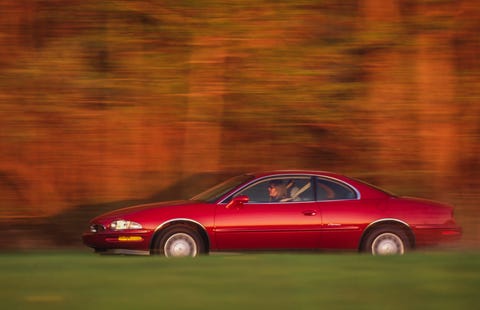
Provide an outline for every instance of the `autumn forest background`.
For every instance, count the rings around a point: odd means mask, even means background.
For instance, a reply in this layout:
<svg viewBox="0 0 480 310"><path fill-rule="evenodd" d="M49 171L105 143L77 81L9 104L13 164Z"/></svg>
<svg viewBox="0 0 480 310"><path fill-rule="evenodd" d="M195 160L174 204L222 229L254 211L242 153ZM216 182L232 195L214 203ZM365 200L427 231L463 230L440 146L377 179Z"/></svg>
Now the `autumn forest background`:
<svg viewBox="0 0 480 310"><path fill-rule="evenodd" d="M0 0L0 219L3 236L0 249L79 245L81 233L90 217L107 210L139 202L187 197L230 175L258 170L303 168L334 171L361 178L397 193L444 201L456 205L456 217L465 230L464 245L480 246L480 213L478 209L480 177L480 35L480 7L477 0L242 0L108 1L86 0Z"/></svg>

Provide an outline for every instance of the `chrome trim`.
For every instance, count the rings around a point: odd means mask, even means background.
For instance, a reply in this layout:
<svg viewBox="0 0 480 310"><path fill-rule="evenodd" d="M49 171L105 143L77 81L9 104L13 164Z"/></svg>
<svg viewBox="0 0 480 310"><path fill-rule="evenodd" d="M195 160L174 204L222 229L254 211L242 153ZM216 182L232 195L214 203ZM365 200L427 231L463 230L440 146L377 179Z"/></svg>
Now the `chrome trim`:
<svg viewBox="0 0 480 310"><path fill-rule="evenodd" d="M282 173L278 174L274 174L265 176L259 178L255 178L249 182L240 187L235 190L228 193L217 203L218 205L227 203L224 201L232 195L241 191L252 184L262 180L272 178L272 179L285 177L294 176L302 178L302 177L306 178L310 178L310 182L312 177L328 179L336 182L342 184L342 185L352 189L358 196L354 199L346 199L332 200L328 200L328 202L337 201L361 200L361 194L356 187L346 182L334 177L311 173L304 174L294 173L288 174L290 173ZM307 202L325 202L323 201L312 200L314 201L304 201ZM272 204L269 202L264 202L267 204Z"/></svg>
<svg viewBox="0 0 480 310"><path fill-rule="evenodd" d="M383 222L392 221L402 224L410 228L410 225L404 221L393 218L384 218L375 221L369 224L365 229L366 230L373 225Z"/></svg>
<svg viewBox="0 0 480 310"><path fill-rule="evenodd" d="M284 205L293 203L298 204L304 204L313 203L324 202L322 201L317 201L311 200L313 201L294 201L276 202L253 202L249 201L248 203L256 204L261 205L261 204L270 205ZM222 203L222 205L225 205L227 203ZM339 200L331 200L334 201L341 201Z"/></svg>
<svg viewBox="0 0 480 310"><path fill-rule="evenodd" d="M155 233L159 230L163 228L162 227L170 223L177 221L184 221L193 223L199 225L206 233L207 229L202 224L194 220L186 218L173 218L175 219L171 219L162 223L158 226L156 228L154 231Z"/></svg>
<svg viewBox="0 0 480 310"><path fill-rule="evenodd" d="M211 244L211 242L210 237L205 226L200 223L197 221L191 219L185 218L176 218L168 220L162 223L158 226L155 229L152 235L152 237L150 241L149 248L152 248L156 233L160 230L166 225L173 222L180 221L188 222L193 223L201 227L205 233L207 240L205 240L209 243L207 244L208 248Z"/></svg>

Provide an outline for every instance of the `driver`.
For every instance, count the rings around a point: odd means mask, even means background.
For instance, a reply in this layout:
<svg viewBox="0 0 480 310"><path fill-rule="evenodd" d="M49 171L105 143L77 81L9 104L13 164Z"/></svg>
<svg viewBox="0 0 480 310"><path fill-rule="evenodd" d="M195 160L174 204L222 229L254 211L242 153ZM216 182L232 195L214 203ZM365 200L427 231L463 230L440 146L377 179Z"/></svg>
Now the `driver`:
<svg viewBox="0 0 480 310"><path fill-rule="evenodd" d="M287 188L285 183L281 180L273 180L269 182L268 189L270 200L270 202L279 202L283 199L287 198Z"/></svg>

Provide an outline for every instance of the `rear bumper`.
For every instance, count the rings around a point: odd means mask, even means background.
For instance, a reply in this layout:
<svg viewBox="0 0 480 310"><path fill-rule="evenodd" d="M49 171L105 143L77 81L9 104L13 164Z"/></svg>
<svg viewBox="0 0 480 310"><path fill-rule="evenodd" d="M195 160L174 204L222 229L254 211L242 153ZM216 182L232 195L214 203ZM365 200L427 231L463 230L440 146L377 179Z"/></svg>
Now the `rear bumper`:
<svg viewBox="0 0 480 310"><path fill-rule="evenodd" d="M460 241L462 237L462 228L459 226L435 227L428 226L428 227L418 226L414 228L416 246L424 246L454 243Z"/></svg>

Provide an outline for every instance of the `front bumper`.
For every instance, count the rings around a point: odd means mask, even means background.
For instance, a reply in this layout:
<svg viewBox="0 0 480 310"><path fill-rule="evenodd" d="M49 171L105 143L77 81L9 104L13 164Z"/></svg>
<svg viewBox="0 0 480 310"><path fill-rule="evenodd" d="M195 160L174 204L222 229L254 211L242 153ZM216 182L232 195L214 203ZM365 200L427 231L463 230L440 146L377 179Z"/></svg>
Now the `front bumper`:
<svg viewBox="0 0 480 310"><path fill-rule="evenodd" d="M150 248L150 243L152 232L147 230L129 230L127 231L118 231L114 232L110 231L96 232L85 232L82 236L83 243L87 246L93 248L96 252L116 251L120 250L131 251L149 252Z"/></svg>
<svg viewBox="0 0 480 310"><path fill-rule="evenodd" d="M121 249L106 249L102 250L95 250L95 254L96 253L104 255L130 255L143 256L147 256L151 254L150 251L137 250Z"/></svg>

